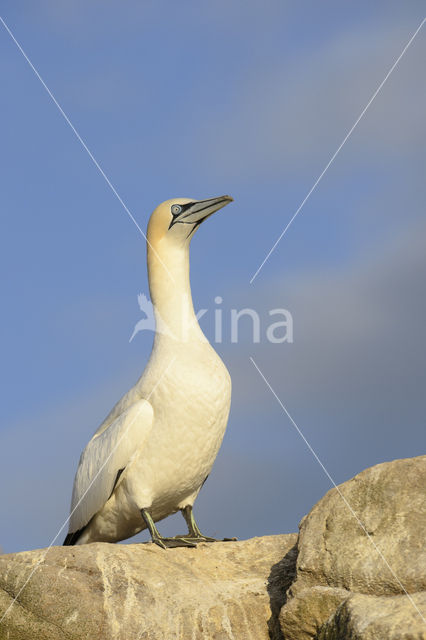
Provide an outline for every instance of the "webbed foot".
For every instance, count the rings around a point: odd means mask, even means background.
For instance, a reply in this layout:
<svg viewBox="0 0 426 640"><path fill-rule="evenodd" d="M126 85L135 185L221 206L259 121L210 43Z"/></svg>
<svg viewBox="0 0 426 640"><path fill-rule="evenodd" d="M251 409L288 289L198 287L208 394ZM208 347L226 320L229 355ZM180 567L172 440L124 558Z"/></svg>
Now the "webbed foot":
<svg viewBox="0 0 426 640"><path fill-rule="evenodd" d="M186 538L181 536L177 536L172 538L167 538L160 536L156 536L152 538L152 542L164 549L170 548L185 547L189 547L194 548L197 546L195 541Z"/></svg>
<svg viewBox="0 0 426 640"><path fill-rule="evenodd" d="M196 535L192 535L186 534L183 536L176 536L177 540L179 538L183 538L187 540L195 543L208 542L217 542L220 540L210 537L202 535L204 534Z"/></svg>
<svg viewBox="0 0 426 640"><path fill-rule="evenodd" d="M147 509L141 509L141 514L150 532L152 541L163 549L181 547L196 547L195 541L187 540L185 536L181 536L174 538L169 538L161 536L153 520L151 515Z"/></svg>
<svg viewBox="0 0 426 640"><path fill-rule="evenodd" d="M206 536L202 534L195 520L193 513L192 506L189 505L182 509L181 510L182 514L187 524L188 528L188 534L182 537L188 540L198 543L205 542L219 542L220 540L212 537ZM221 541L236 541L236 538L225 538Z"/></svg>

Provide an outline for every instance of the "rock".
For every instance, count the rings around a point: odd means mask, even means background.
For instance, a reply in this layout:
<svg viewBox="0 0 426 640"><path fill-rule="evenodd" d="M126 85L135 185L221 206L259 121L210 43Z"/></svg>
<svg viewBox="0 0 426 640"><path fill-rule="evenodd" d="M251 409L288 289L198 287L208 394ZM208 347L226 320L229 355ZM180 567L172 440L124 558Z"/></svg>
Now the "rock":
<svg viewBox="0 0 426 640"><path fill-rule="evenodd" d="M356 594L352 595L339 607L334 615L322 627L316 640L339 640L346 638L353 640L426 640L426 593L419 593L410 595L411 600L405 595L386 597L379 597ZM423 621L416 607L425 619Z"/></svg>
<svg viewBox="0 0 426 640"><path fill-rule="evenodd" d="M283 606L279 615L279 619L280 627L285 638L303 640L308 640L316 637L318 631L331 614L335 612L338 606L348 598L350 592L342 589L320 586L316 586L301 591L296 598L291 599L286 606Z"/></svg>
<svg viewBox="0 0 426 640"><path fill-rule="evenodd" d="M364 471L326 494L313 508L300 524L296 578L288 593L288 599L280 615L281 628L287 640L296 640L315 637L317 631L344 597L345 591L378 596L388 596L426 591L426 549L424 533L426 529L426 455L377 465Z"/></svg>
<svg viewBox="0 0 426 640"><path fill-rule="evenodd" d="M242 541L198 545L197 549L179 548L165 551L151 544L118 545L103 543L25 552L0 556L0 618L34 569L33 575L0 625L0 640L21 640L102 640L202 640L259 640L279 637L278 614L295 571L297 533Z"/></svg>
<svg viewBox="0 0 426 640"><path fill-rule="evenodd" d="M292 588L294 594L308 587L318 585L334 586L367 594L386 595L426 590L426 547L425 542L426 520L426 455L417 458L398 460L369 468L325 495L301 523L296 581Z"/></svg>

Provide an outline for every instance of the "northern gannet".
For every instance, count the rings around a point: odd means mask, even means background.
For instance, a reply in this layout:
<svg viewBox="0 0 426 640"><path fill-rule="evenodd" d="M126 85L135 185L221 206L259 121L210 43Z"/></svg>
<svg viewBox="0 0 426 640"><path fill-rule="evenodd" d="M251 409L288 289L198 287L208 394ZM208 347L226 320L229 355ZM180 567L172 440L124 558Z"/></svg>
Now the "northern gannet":
<svg viewBox="0 0 426 640"><path fill-rule="evenodd" d="M226 429L231 399L231 380L225 365L209 343L199 326L193 307L189 274L189 246L195 231L205 219L232 201L228 195L200 201L184 198L168 200L157 207L150 217L147 233L147 261L150 293L155 312L156 330L152 352L145 371L135 385L117 403L88 443L81 456L74 482L68 534L63 545L83 544L100 541L115 542L128 538L148 527L153 542L164 548L179 546L195 546L196 542L214 540L200 533L192 512L194 502L214 463ZM162 538L154 523L178 511L182 512L188 527L188 534L171 538Z"/></svg>

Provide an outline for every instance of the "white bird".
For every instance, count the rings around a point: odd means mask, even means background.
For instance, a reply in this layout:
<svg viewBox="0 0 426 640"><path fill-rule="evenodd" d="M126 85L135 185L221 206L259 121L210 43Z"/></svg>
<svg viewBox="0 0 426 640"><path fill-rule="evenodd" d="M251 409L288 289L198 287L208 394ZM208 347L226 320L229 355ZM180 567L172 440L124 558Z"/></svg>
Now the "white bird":
<svg viewBox="0 0 426 640"><path fill-rule="evenodd" d="M200 532L192 512L194 502L211 469L220 447L227 424L231 398L231 379L224 364L207 340L198 324L192 302L189 274L189 246L195 231L205 219L233 200L228 195L200 201L184 198L168 200L155 209L149 221L147 235L147 256L149 285L157 326L152 352L144 373L137 382L114 407L87 445L81 456L74 483L68 534L63 545L83 544L100 541L114 542L128 538L148 527L153 542L162 547L193 546L199 541L214 541ZM154 524L179 510L188 524L188 534L174 538L163 538Z"/></svg>

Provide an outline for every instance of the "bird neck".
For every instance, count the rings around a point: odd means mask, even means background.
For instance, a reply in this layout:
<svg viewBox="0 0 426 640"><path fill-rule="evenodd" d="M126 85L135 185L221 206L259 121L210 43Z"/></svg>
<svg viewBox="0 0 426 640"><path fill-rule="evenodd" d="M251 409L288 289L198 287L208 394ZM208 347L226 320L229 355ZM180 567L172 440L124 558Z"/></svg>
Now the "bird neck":
<svg viewBox="0 0 426 640"><path fill-rule="evenodd" d="M156 324L156 339L161 339L165 336L181 342L197 341L201 340L205 341L205 337L200 328L194 311L190 286L189 263L189 245L177 245L164 238L148 247L147 252L148 276L151 299L154 309Z"/></svg>

